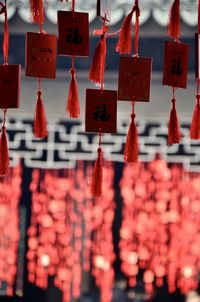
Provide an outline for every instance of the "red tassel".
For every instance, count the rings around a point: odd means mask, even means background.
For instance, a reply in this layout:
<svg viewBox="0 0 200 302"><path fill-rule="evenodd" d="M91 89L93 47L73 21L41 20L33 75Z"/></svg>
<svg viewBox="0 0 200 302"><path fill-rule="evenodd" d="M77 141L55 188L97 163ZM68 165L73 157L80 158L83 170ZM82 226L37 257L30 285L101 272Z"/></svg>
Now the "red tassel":
<svg viewBox="0 0 200 302"><path fill-rule="evenodd" d="M45 110L43 102L41 96L41 91L38 91L38 96L35 113L34 124L34 134L36 138L43 138L47 137L48 133L47 128L47 124Z"/></svg>
<svg viewBox="0 0 200 302"><path fill-rule="evenodd" d="M3 125L0 140L0 176L4 176L8 174L9 166L9 156L8 147L6 131L5 125L4 127Z"/></svg>
<svg viewBox="0 0 200 302"><path fill-rule="evenodd" d="M115 50L121 54L131 54L132 48L132 40L131 35L132 21L133 13L136 12L135 34L134 42L135 46L135 54L139 53L138 52L138 44L139 24L139 20L140 12L138 4L138 1L135 1L135 4L132 10L131 11L124 20L120 33L118 42Z"/></svg>
<svg viewBox="0 0 200 302"><path fill-rule="evenodd" d="M75 75L76 72L74 68L73 68L70 70L71 74L71 79L68 96L67 105L66 111L68 112L70 117L73 118L78 118L80 115L79 97L78 94L78 87Z"/></svg>
<svg viewBox="0 0 200 302"><path fill-rule="evenodd" d="M102 167L102 152L101 148L98 148L98 157L95 163L93 174L92 181L91 189L91 193L93 197L100 197L102 194L102 180L103 176Z"/></svg>
<svg viewBox="0 0 200 302"><path fill-rule="evenodd" d="M44 13L43 0L30 0L30 7L31 21L34 23L38 23L40 26L41 27L44 21Z"/></svg>
<svg viewBox="0 0 200 302"><path fill-rule="evenodd" d="M130 163L134 163L138 162L138 136L137 129L135 121L135 115L136 114L132 113L131 118L132 119L128 132L127 136L126 141L124 152L124 158L125 162Z"/></svg>
<svg viewBox="0 0 200 302"><path fill-rule="evenodd" d="M105 62L106 56L106 36L104 33L102 36L101 34L101 39L98 44L95 51L92 63L90 70L89 77L90 80L97 84L100 84L102 88L103 87L104 79Z"/></svg>
<svg viewBox="0 0 200 302"><path fill-rule="evenodd" d="M200 95L197 95L196 98L196 102L193 114L192 121L190 129L190 138L196 140L200 139Z"/></svg>
<svg viewBox="0 0 200 302"><path fill-rule="evenodd" d="M176 107L176 100L174 97L172 100L172 107L170 115L170 117L168 125L168 145L177 144L179 144L181 141L182 134L181 131L179 121L177 114Z"/></svg>
<svg viewBox="0 0 200 302"><path fill-rule="evenodd" d="M169 15L168 35L173 38L178 39L180 36L180 0L174 0L174 1L171 7Z"/></svg>

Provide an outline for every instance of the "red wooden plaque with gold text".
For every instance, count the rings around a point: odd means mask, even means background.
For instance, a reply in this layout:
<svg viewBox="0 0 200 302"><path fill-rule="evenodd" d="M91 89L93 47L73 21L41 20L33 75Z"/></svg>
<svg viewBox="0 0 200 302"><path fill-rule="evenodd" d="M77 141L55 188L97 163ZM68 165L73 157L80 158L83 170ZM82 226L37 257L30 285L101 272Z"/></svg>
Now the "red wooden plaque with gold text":
<svg viewBox="0 0 200 302"><path fill-rule="evenodd" d="M56 36L47 34L36 33L32 33L28 32L26 36L26 55L25 72L26 76L36 77L41 78L50 78L55 79L56 75Z"/></svg>
<svg viewBox="0 0 200 302"><path fill-rule="evenodd" d="M0 108L2 109L13 108L17 108L19 107L20 93L20 84L21 70L21 66L19 65L0 65Z"/></svg>
<svg viewBox="0 0 200 302"><path fill-rule="evenodd" d="M133 99L137 102L149 102L150 94L150 87L152 68L152 58L125 57L121 57L120 60L119 74L118 89L118 100L132 101Z"/></svg>
<svg viewBox="0 0 200 302"><path fill-rule="evenodd" d="M189 54L189 45L178 42L172 41L167 41L165 42L164 63L163 84L164 85L173 86L171 87L186 88L187 86L187 78Z"/></svg>
<svg viewBox="0 0 200 302"><path fill-rule="evenodd" d="M58 36L59 34L58 43L58 55L74 56L78 56L85 57L89 56L89 20L88 13L73 12L65 11L58 11Z"/></svg>
<svg viewBox="0 0 200 302"><path fill-rule="evenodd" d="M86 89L86 106L85 127L85 131L88 132L116 133L117 115L117 91L106 90Z"/></svg>

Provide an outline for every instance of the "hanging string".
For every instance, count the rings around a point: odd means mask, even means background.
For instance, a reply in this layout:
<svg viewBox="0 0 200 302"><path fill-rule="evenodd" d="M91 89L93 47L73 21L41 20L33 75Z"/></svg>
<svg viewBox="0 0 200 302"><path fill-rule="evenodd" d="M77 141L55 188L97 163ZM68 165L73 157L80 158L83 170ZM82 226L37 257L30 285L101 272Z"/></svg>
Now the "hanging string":
<svg viewBox="0 0 200 302"><path fill-rule="evenodd" d="M100 128L99 131L99 146L97 151L98 155L98 156L95 162L93 174L92 178L91 191L91 195L94 197L100 197L102 194L102 187L103 177L102 160L102 156L103 158L102 151L102 133Z"/></svg>
<svg viewBox="0 0 200 302"><path fill-rule="evenodd" d="M198 0L198 32L200 35L200 0Z"/></svg>
<svg viewBox="0 0 200 302"><path fill-rule="evenodd" d="M75 0L72 0L72 12L75 12Z"/></svg>
<svg viewBox="0 0 200 302"><path fill-rule="evenodd" d="M131 11L124 20L124 21L121 28L118 42L115 50L121 54L131 54L132 50L132 38L131 34L132 24L132 19L134 12L136 16L135 26L134 41L134 55L137 56L138 54L138 47L139 27L139 23L140 11L139 7L138 0L135 0L135 3Z"/></svg>
<svg viewBox="0 0 200 302"><path fill-rule="evenodd" d="M6 121L6 117L7 109L2 109L4 115L2 128L0 140L0 176L4 176L8 174L9 166L9 155L7 139L6 130L6 125L5 127Z"/></svg>

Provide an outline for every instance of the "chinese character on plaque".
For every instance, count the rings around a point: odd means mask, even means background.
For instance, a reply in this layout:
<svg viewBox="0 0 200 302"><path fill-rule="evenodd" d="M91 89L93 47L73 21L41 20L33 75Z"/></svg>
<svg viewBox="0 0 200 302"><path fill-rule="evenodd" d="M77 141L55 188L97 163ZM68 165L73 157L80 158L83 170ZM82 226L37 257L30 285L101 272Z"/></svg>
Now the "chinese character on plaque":
<svg viewBox="0 0 200 302"><path fill-rule="evenodd" d="M52 35L40 33L32 33L28 32L26 38L26 59L25 70L26 76L36 77L41 78L50 78L55 79L56 75L56 44L57 40L55 35Z"/></svg>
<svg viewBox="0 0 200 302"><path fill-rule="evenodd" d="M73 12L65 11L58 11L58 53L59 55L74 56L78 56L85 57L89 56L89 20L88 13Z"/></svg>
<svg viewBox="0 0 200 302"><path fill-rule="evenodd" d="M85 128L86 132L94 132L99 133L101 129L101 133L116 133L117 113L117 91L106 90L86 89L86 109L85 124Z"/></svg>
<svg viewBox="0 0 200 302"><path fill-rule="evenodd" d="M119 72L118 91L118 99L121 100L130 101L134 99L135 102L149 102L150 94L150 87L152 68L152 58L125 57L121 57L120 60Z"/></svg>
<svg viewBox="0 0 200 302"><path fill-rule="evenodd" d="M164 85L166 85L178 88L186 88L187 86L187 78L189 54L189 46L186 44L178 42L172 41L167 41L165 42L164 63L163 84Z"/></svg>
<svg viewBox="0 0 200 302"><path fill-rule="evenodd" d="M20 84L21 70L21 66L19 65L0 65L0 92L1 90L0 97L0 107L1 109L14 108L18 108L19 106L20 92Z"/></svg>

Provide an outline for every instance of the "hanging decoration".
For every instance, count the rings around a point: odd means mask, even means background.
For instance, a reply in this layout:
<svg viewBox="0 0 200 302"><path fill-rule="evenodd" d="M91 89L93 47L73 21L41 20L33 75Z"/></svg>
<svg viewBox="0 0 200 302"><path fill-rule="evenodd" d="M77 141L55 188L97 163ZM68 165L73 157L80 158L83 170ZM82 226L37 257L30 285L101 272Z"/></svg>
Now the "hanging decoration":
<svg viewBox="0 0 200 302"><path fill-rule="evenodd" d="M72 298L78 299L81 295L81 280L83 269L87 272L90 268L90 253L92 224L92 202L88 195L87 184L85 180L84 169L83 164L79 163L76 171L72 170L61 173L50 171L43 172L35 169L32 176L32 182L30 188L32 192L32 205L31 224L28 230L28 250L27 254L28 266L28 276L29 282L34 283L41 288L46 289L48 285L48 276L54 276L54 283L63 293L63 302L70 302Z"/></svg>
<svg viewBox="0 0 200 302"><path fill-rule="evenodd" d="M97 2L97 13L103 23L102 28L94 31L94 35L100 35L101 38L96 47L92 63L89 74L89 79L95 83L95 84L100 86L100 90L90 89L86 89L86 113L85 128L86 132L95 132L99 134L99 146L97 152L98 153L94 168L91 185L91 193L93 197L100 197L103 191L102 184L103 175L102 168L103 155L102 154L102 133L116 133L117 113L117 92L115 91L104 90L104 74L105 70L106 50L106 40L108 28L106 24L109 20L111 13L111 3L103 0Z"/></svg>
<svg viewBox="0 0 200 302"><path fill-rule="evenodd" d="M191 125L190 130L190 138L195 140L199 140L200 138L200 95L199 91L200 79L200 64L199 60L200 54L200 48L199 44L200 40L200 1L198 0L198 31L199 32L195 33L195 74L197 90L196 95L196 103L194 109Z"/></svg>
<svg viewBox="0 0 200 302"><path fill-rule="evenodd" d="M112 225L114 217L114 190L113 186L114 172L112 165L108 164L104 169L104 178L105 196L97 200L94 205L89 191L87 182L92 170L91 165L84 166L84 163L78 162L76 170L59 171L46 171L34 170L32 176L32 181L30 187L32 194L32 202L31 221L28 231L28 247L27 258L28 276L29 282L34 283L41 288L46 289L48 285L48 276L54 277L54 283L63 293L63 302L69 302L73 299L81 298L82 294L81 287L83 274L92 272L101 291L101 301L111 302L114 274L113 263L115 259L112 236ZM92 244L92 231L95 239Z"/></svg>
<svg viewBox="0 0 200 302"><path fill-rule="evenodd" d="M78 91L78 87L76 79L75 58L78 57L89 57L89 18L88 13L76 12L75 9L75 0L72 0L71 12L67 11L58 11L58 36L59 34L58 43L58 54L64 56L71 56L72 62L72 67L70 71L71 75L71 79L69 87L66 110L70 118L78 118L80 115L80 109Z"/></svg>
<svg viewBox="0 0 200 302"><path fill-rule="evenodd" d="M103 178L102 167L103 156L102 153L102 133L116 133L117 109L117 91L106 90L86 89L86 110L85 127L85 131L88 132L99 133L99 147L97 151L98 155L97 159L95 163L91 187L91 192L92 196L96 197L100 197L102 193L102 182Z"/></svg>
<svg viewBox="0 0 200 302"><path fill-rule="evenodd" d="M170 169L163 160L157 158L156 160L144 165L125 166L120 184L123 201L122 222L120 232L120 240L119 245L122 271L127 276L130 287L135 287L137 283L137 276L142 275L146 292L152 294L155 287L163 287L165 278L167 282L169 293L175 292L178 287L183 295L193 290L197 289L199 280L198 275L199 270L200 236L200 232L199 217L200 209L198 201L200 192L198 184L199 182L199 175L185 172L181 166L173 165Z"/></svg>
<svg viewBox="0 0 200 302"><path fill-rule="evenodd" d="M115 260L115 256L113 242L113 230L112 230L115 213L115 204L114 197L115 195L113 183L114 179L114 172L113 168L111 164L107 164L104 168L104 188L105 194L100 198L96 199L93 209L93 215L94 219L93 226L92 254L92 273L95 279L96 284L100 289L100 302L111 302L112 300L114 284L115 277L115 273L113 265Z"/></svg>
<svg viewBox="0 0 200 302"><path fill-rule="evenodd" d="M26 36L26 52L25 71L25 75L30 77L34 77L38 78L38 87L36 107L35 111L34 124L34 137L42 139L47 137L48 133L46 116L44 104L42 100L42 95L41 84L43 78L56 79L56 36L47 34L42 28L44 21L44 9L42 0L30 0L31 21L38 24L39 28L39 33L34 33L28 32Z"/></svg>
<svg viewBox="0 0 200 302"><path fill-rule="evenodd" d="M5 295L9 296L13 296L15 293L15 286L17 271L17 264L19 245L20 234L19 229L19 206L21 195L21 168L20 166L10 169L9 176L5 177L4 179L0 179L0 289L3 293L5 290Z"/></svg>
<svg viewBox="0 0 200 302"><path fill-rule="evenodd" d="M20 83L21 65L8 65L9 38L8 26L7 11L7 3L5 0L5 6L0 0L0 15L4 14L5 19L4 24L4 28L3 51L3 56L4 64L0 66L0 92L1 90L0 99L0 107L3 112L3 123L1 132L0 143L0 176L4 176L8 174L9 168L9 154L7 138L6 129L6 117L7 109L12 108L19 108L20 90Z"/></svg>
<svg viewBox="0 0 200 302"><path fill-rule="evenodd" d="M169 120L168 127L168 145L179 144L182 136L178 117L176 109L176 103L175 90L178 88L186 88L187 86L188 57L189 53L189 46L180 42L179 40L180 34L180 0L174 0L169 15L169 22L168 33L169 37L174 38L174 41L165 41L164 65L163 80L163 85L172 86L172 91L173 95L172 100L172 107Z"/></svg>
<svg viewBox="0 0 200 302"><path fill-rule="evenodd" d="M131 35L132 19L134 12L136 16L135 26L134 47L134 55L131 57L120 57L119 77L118 88L118 99L120 100L131 101L132 107L131 121L126 140L124 152L124 161L130 163L134 163L138 161L138 137L136 124L135 119L135 102L149 102L150 94L151 71L152 69L152 58L143 58L139 57L138 52L139 23L140 11L138 1L136 0L134 5L131 11L125 19L122 25L116 49L120 54L131 54L132 50L132 40Z"/></svg>

